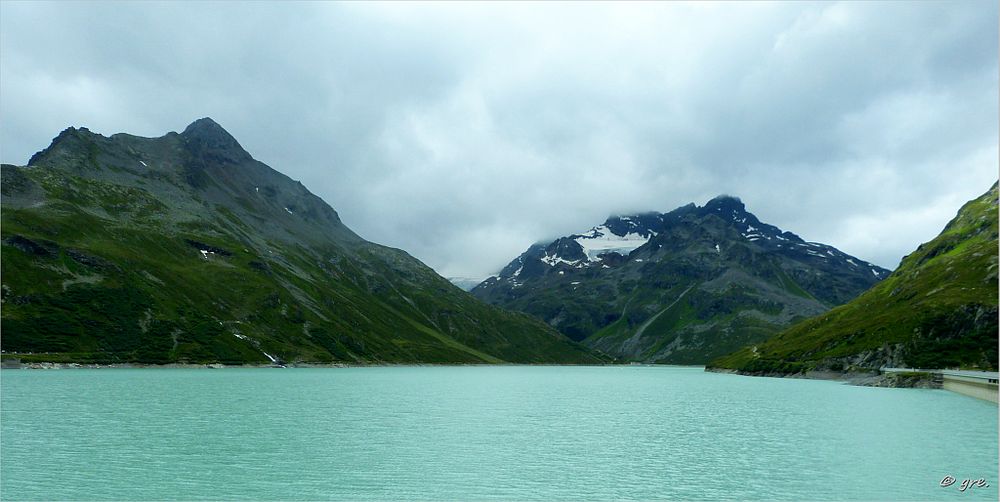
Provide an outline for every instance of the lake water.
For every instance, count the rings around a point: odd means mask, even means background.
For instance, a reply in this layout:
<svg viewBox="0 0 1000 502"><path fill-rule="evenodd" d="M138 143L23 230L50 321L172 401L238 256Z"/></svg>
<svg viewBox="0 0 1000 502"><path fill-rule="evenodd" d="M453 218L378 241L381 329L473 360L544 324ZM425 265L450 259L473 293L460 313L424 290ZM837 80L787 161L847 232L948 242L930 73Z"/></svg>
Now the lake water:
<svg viewBox="0 0 1000 502"><path fill-rule="evenodd" d="M998 500L998 406L942 390L861 388L823 381L740 377L677 367L507 367L384 367L332 369L200 369L4 370L0 375L0 499L354 499L559 499L775 499L782 500L915 499ZM985 478L989 486L958 490L964 478ZM946 474L958 479L950 488L938 486Z"/></svg>

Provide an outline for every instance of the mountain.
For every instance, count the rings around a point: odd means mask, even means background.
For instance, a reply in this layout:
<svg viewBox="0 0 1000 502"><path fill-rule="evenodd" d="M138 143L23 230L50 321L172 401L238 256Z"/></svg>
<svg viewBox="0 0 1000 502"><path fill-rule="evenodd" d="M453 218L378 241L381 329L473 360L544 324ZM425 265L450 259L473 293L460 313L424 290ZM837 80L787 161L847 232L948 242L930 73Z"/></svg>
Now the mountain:
<svg viewBox="0 0 1000 502"><path fill-rule="evenodd" d="M588 231L533 246L471 292L487 302L536 316L575 340L616 358L635 361L687 364L701 364L743 346L760 341L799 320L816 315L849 300L888 275L888 271L823 244L806 242L796 235L759 221L737 197L719 196L702 207L691 204L667 213L654 212L608 218L603 224Z"/></svg>
<svg viewBox="0 0 1000 502"><path fill-rule="evenodd" d="M2 165L2 350L29 360L93 362L204 362L497 363L578 363L598 361L592 354L539 321L480 302L404 252L365 241L342 223L336 211L302 185L253 158L227 131L206 117L189 125L184 131L150 139L119 133L106 138L83 128L67 128L24 167Z"/></svg>
<svg viewBox="0 0 1000 502"><path fill-rule="evenodd" d="M998 189L995 185L984 195L965 204L940 235L904 258L898 268L888 278L847 304L798 324L763 342L713 361L710 367L735 370L750 374L785 374L816 370L848 371L876 369L882 367L997 369L998 347L998 219Z"/></svg>

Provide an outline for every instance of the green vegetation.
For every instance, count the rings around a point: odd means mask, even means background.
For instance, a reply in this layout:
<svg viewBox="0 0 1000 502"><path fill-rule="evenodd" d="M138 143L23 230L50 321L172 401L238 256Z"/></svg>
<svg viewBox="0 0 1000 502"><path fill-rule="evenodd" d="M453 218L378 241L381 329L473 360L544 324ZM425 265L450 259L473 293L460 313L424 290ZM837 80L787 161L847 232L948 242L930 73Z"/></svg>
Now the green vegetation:
<svg viewBox="0 0 1000 502"><path fill-rule="evenodd" d="M812 369L854 368L873 369L885 364L924 368L997 369L998 291L997 188L995 184L990 191L965 205L937 238L923 245L904 259L896 272L853 301L790 328L763 342L714 360L710 366L737 370L748 373L796 373Z"/></svg>
<svg viewBox="0 0 1000 502"><path fill-rule="evenodd" d="M244 159L241 155L219 154L198 158L178 135L152 139L121 137L105 138L88 132L70 130L32 160L32 167L3 166L2 255L2 348L6 354L29 362L140 363L222 363L227 364L285 362L414 363L587 363L601 360L540 322L475 300L405 253L363 241L343 226L332 209L294 182L248 157L236 166L217 159ZM137 164L140 151L148 166L139 171L128 167Z"/></svg>

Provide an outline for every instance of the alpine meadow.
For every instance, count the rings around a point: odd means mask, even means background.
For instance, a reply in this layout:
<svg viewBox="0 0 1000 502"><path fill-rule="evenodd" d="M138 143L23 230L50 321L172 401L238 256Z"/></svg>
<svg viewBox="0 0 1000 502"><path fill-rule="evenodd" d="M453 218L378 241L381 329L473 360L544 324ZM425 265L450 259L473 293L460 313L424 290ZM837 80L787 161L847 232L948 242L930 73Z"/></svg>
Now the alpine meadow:
<svg viewBox="0 0 1000 502"><path fill-rule="evenodd" d="M0 501L204 500L375 501L996 501L1000 496L1000 93L1000 9L996 1L390 2L386 1L70 2L0 2Z"/></svg>

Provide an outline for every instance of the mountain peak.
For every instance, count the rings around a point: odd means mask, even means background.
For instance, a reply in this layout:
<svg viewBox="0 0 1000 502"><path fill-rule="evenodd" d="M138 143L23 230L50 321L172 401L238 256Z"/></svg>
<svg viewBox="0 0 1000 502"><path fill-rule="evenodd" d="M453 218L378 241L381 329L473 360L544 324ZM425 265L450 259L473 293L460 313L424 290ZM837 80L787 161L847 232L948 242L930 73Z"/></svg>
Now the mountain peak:
<svg viewBox="0 0 1000 502"><path fill-rule="evenodd" d="M87 149L86 145L88 140L97 136L85 127L68 127L59 133L44 150L37 152L29 159L28 164L30 166L36 165L54 157L70 155L86 155Z"/></svg>
<svg viewBox="0 0 1000 502"><path fill-rule="evenodd" d="M210 117L204 117L196 120L187 126L182 134L185 135L189 135L211 133L218 134L220 133L228 135L227 131Z"/></svg>
<svg viewBox="0 0 1000 502"><path fill-rule="evenodd" d="M205 160L212 160L227 163L239 163L252 158L233 136L228 133L225 129L208 116L192 122L180 135L194 155L201 157Z"/></svg>
<svg viewBox="0 0 1000 502"><path fill-rule="evenodd" d="M625 360L697 364L729 350L759 340L788 326L796 317L817 315L856 296L884 277L889 272L821 243L805 242L795 235L758 220L737 197L721 195L700 206L690 204L666 213L644 213L611 217L589 231L558 238L549 244L532 246L495 275L471 290L478 298L541 318L564 334L599 351Z"/></svg>
<svg viewBox="0 0 1000 502"><path fill-rule="evenodd" d="M205 118L190 124L181 135L175 132L152 138L120 133L107 137L78 128L65 129L46 152L35 158L41 169L3 165L0 205L3 293L0 348L6 353L51 353L55 361L114 361L150 364L223 362L282 365L282 361L373 363L598 363L605 360L568 340L539 321L485 305L448 284L430 268L403 251L365 241L343 225L332 208L298 182L254 159L215 121ZM76 274L95 279L63 287ZM182 332L185 343L171 343ZM86 325L85 337L76 329Z"/></svg>

